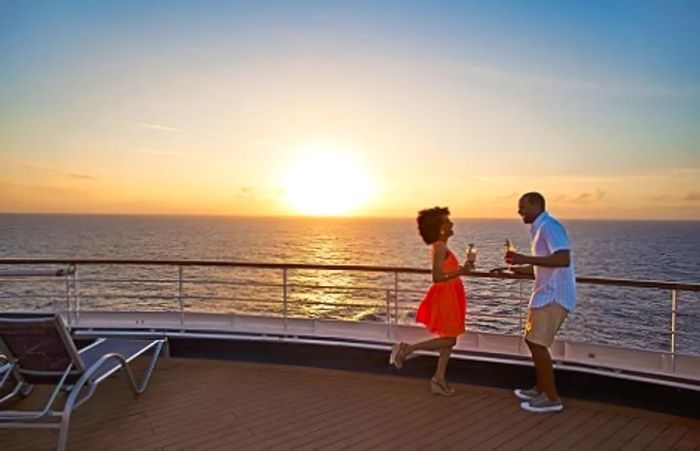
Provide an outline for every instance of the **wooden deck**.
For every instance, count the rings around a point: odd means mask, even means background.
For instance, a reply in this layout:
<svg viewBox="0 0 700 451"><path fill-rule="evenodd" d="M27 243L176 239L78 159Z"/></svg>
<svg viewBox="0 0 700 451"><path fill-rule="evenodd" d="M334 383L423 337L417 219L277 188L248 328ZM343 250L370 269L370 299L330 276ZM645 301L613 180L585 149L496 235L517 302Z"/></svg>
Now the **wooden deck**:
<svg viewBox="0 0 700 451"><path fill-rule="evenodd" d="M321 449L325 450L356 449L376 449L541 450L642 450L700 450L700 421L603 404L565 399L565 411L557 414L533 414L522 411L516 398L507 390L455 384L458 394L448 399L431 395L426 381L409 378L300 367L199 360L171 359L161 361L146 393L137 399L133 398L121 374L102 384L94 397L73 416L69 444L69 450L170 450ZM57 434L53 431L0 429L0 448L4 451L53 449Z"/></svg>

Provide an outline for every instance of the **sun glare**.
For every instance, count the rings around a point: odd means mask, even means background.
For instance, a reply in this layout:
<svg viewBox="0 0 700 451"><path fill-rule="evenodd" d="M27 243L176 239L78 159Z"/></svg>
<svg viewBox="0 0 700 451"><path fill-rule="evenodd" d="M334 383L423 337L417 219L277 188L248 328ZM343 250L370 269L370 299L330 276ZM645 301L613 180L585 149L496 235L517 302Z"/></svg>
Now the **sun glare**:
<svg viewBox="0 0 700 451"><path fill-rule="evenodd" d="M351 214L368 200L371 193L371 184L367 173L356 163L346 155L337 153L318 153L310 156L292 166L286 174L284 186L284 196L286 201L297 212L302 214L320 216L339 216Z"/></svg>

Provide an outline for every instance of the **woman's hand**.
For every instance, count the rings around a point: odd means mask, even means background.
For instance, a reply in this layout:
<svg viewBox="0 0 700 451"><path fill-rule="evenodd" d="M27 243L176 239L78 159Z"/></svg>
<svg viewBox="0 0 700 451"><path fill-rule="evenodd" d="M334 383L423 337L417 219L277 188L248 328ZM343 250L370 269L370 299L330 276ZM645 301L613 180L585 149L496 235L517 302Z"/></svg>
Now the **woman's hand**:
<svg viewBox="0 0 700 451"><path fill-rule="evenodd" d="M473 262L465 262L465 264L464 265L460 267L459 272L460 275L468 275L473 269L474 271L475 266Z"/></svg>
<svg viewBox="0 0 700 451"><path fill-rule="evenodd" d="M507 267L498 267L491 269L489 272L493 274L503 274L508 272L511 270Z"/></svg>

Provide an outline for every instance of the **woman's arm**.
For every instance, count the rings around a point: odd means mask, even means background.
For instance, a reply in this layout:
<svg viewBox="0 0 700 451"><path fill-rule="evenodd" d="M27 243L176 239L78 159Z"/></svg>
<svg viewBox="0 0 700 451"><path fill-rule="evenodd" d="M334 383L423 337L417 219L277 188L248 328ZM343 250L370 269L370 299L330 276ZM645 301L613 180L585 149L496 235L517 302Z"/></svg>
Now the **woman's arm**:
<svg viewBox="0 0 700 451"><path fill-rule="evenodd" d="M442 266L447 254L447 249L444 243L440 243L435 246L433 254L432 273L432 278L434 283L443 282L460 276L469 273L470 269L469 265L460 266L460 270L448 272L442 272Z"/></svg>

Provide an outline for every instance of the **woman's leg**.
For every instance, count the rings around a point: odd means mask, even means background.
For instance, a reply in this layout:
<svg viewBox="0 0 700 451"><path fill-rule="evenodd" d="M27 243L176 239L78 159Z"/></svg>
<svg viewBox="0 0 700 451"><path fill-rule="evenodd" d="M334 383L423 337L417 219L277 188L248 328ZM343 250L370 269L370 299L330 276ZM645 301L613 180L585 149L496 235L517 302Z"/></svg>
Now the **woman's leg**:
<svg viewBox="0 0 700 451"><path fill-rule="evenodd" d="M443 376L442 379L444 379L444 373L451 350L451 348L455 346L456 342L456 338L452 337L445 337L441 338L436 338L413 344L405 344L401 349L397 358L401 364L413 353L420 350L440 350L440 356L438 360L438 368L442 364L443 369L442 372ZM443 358L443 348L448 350Z"/></svg>
<svg viewBox="0 0 700 451"><path fill-rule="evenodd" d="M441 348L440 347L438 360L434 377L435 380L440 381L445 381L445 373L452 349L454 346L454 338L453 341L452 345Z"/></svg>

